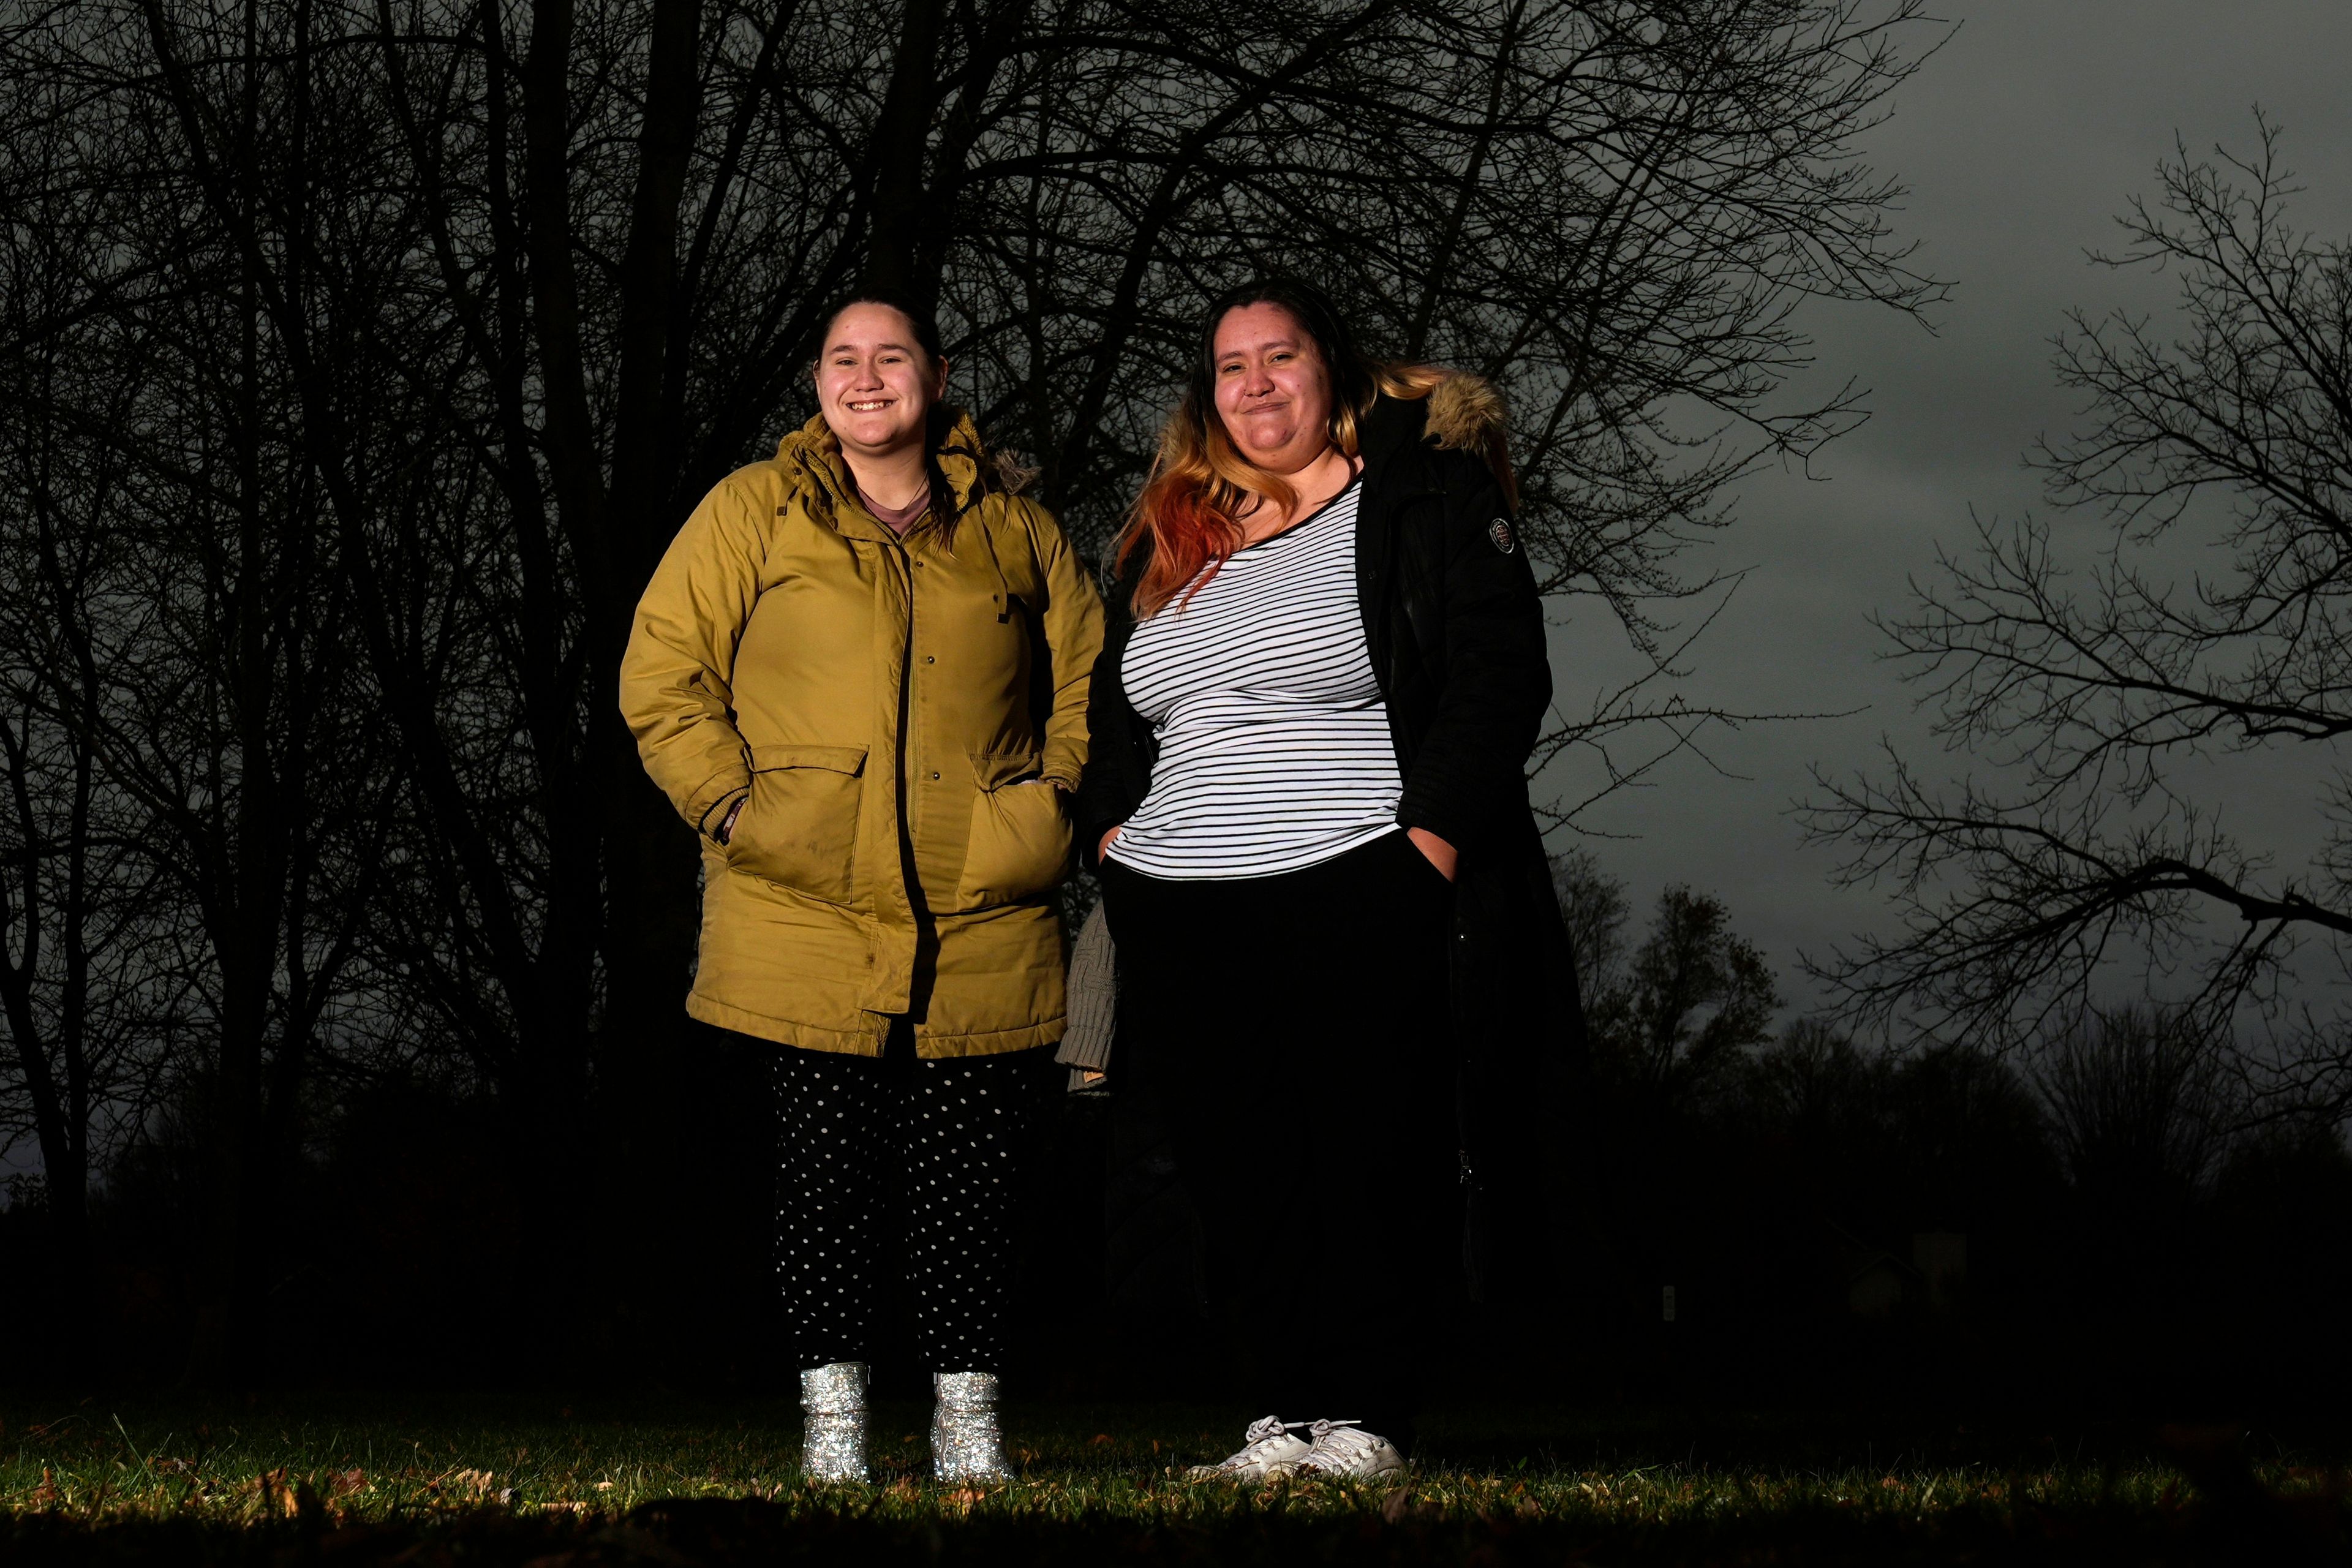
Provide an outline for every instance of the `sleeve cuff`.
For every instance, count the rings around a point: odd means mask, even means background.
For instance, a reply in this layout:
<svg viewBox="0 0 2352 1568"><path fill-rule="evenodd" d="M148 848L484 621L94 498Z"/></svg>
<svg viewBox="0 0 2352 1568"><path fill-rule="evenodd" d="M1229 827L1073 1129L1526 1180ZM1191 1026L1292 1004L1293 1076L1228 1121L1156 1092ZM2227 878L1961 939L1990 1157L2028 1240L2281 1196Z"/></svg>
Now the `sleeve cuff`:
<svg viewBox="0 0 2352 1568"><path fill-rule="evenodd" d="M1075 795L1077 792L1083 773L1083 763L1078 758L1056 747L1047 751L1041 760L1040 778L1058 784L1068 794Z"/></svg>
<svg viewBox="0 0 2352 1568"><path fill-rule="evenodd" d="M740 803L748 798L749 789L745 786L737 788L719 797L702 816L697 825L698 832L706 838L718 843L718 831L726 821L730 812Z"/></svg>
<svg viewBox="0 0 2352 1568"><path fill-rule="evenodd" d="M1434 836L1451 847L1458 853L1468 847L1472 834L1464 826L1435 816L1411 802L1401 804L1396 815L1397 825L1402 828L1423 830Z"/></svg>

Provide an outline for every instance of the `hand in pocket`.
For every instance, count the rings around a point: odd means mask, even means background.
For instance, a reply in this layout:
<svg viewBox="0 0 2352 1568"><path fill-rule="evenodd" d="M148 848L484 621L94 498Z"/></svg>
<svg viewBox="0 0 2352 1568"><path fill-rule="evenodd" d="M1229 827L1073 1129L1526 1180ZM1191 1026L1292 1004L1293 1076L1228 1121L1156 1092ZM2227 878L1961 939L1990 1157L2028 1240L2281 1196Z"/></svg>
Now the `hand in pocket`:
<svg viewBox="0 0 2352 1568"><path fill-rule="evenodd" d="M730 826L723 852L730 866L828 902L845 903L852 899L865 748L824 746L776 746L755 750L751 791Z"/></svg>
<svg viewBox="0 0 2352 1568"><path fill-rule="evenodd" d="M1414 847L1448 882L1454 881L1458 864L1458 851L1449 842L1424 829L1415 827L1407 829L1407 836Z"/></svg>
<svg viewBox="0 0 2352 1568"><path fill-rule="evenodd" d="M1074 832L1061 791L1048 781L1034 777L982 789L974 798L966 863L958 890L957 908L969 910L1020 901L1044 891L1058 882L1068 867Z"/></svg>

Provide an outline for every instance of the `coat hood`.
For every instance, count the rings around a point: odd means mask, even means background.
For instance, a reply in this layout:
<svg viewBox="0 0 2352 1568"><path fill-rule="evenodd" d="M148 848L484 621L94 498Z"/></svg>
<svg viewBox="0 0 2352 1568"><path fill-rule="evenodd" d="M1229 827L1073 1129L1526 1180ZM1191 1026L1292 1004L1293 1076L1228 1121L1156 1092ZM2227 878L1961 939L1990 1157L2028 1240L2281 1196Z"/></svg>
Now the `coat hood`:
<svg viewBox="0 0 2352 1568"><path fill-rule="evenodd" d="M1420 440L1442 449L1465 451L1484 461L1500 484L1509 503L1516 510L1519 494L1508 451L1507 409L1499 389L1484 378L1471 373L1439 370L1439 378L1425 395L1416 397L1381 394L1364 427L1362 444L1368 461L1376 461L1407 443Z"/></svg>
<svg viewBox="0 0 2352 1568"><path fill-rule="evenodd" d="M1016 495L1035 477L1035 470L1024 468L1011 453L990 454L969 412L951 405L942 405L947 432L931 455L955 500L959 512L974 505L990 490ZM856 490L841 456L839 440L820 413L780 440L776 460L808 476L830 502L852 501Z"/></svg>
<svg viewBox="0 0 2352 1568"><path fill-rule="evenodd" d="M1438 448L1471 451L1487 463L1514 509L1518 504L1517 488L1508 452L1508 414L1502 394L1491 382L1472 373L1452 372L1426 395L1425 436Z"/></svg>

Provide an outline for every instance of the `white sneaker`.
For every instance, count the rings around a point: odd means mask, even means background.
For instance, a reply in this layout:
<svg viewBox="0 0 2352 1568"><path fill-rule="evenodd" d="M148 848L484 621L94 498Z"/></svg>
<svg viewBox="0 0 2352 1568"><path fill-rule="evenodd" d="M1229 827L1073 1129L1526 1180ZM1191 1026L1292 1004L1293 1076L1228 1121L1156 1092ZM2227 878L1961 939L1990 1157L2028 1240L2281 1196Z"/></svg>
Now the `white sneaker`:
<svg viewBox="0 0 2352 1568"><path fill-rule="evenodd" d="M1383 1437L1360 1430L1355 1421L1318 1420L1308 1428L1314 1440L1308 1452L1295 1463L1297 1476L1367 1479L1400 1473L1405 1468L1405 1462L1397 1449Z"/></svg>
<svg viewBox="0 0 2352 1568"><path fill-rule="evenodd" d="M1292 1435L1292 1428L1303 1426L1306 1423L1284 1423L1271 1415L1251 1424L1244 1431L1244 1447L1218 1464L1192 1467L1187 1474L1193 1480L1223 1479L1247 1482L1289 1473L1309 1455L1310 1444Z"/></svg>

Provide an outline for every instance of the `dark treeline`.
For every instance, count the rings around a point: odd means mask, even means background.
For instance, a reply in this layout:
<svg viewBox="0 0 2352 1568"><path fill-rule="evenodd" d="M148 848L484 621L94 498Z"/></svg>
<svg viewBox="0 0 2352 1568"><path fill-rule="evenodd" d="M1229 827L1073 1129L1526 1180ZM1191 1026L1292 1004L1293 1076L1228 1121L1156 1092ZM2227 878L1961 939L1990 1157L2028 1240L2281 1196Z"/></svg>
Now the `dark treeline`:
<svg viewBox="0 0 2352 1568"><path fill-rule="evenodd" d="M1966 1042L1874 1050L1813 1019L1776 1027L1777 979L1718 899L1673 887L1638 921L1622 887L1581 853L1556 863L1575 931L1607 1116L1599 1125L1618 1211L1588 1227L1603 1259L1613 1237L1643 1298L1620 1315L1628 1325L1560 1375L1602 1387L1719 1401L1855 1399L1969 1408L2080 1409L2161 1419L2333 1410L2352 1383L2352 1358L2332 1329L2352 1281L2352 1165L2330 1106L2276 1115L2189 1005L2091 1008L2020 1055Z"/></svg>
<svg viewBox="0 0 2352 1568"><path fill-rule="evenodd" d="M41 1171L11 1211L10 1331L82 1379L136 1370L231 1382L420 1365L454 1376L699 1363L713 1346L711 1271L758 1275L760 1123L729 1062L682 1019L698 899L692 840L642 775L613 701L630 607L676 523L708 484L804 417L808 342L828 301L862 279L937 298L949 328L955 392L1097 552L1145 467L1199 299L1253 268L1307 270L1339 292L1380 352L1475 368L1509 393L1530 545L1549 593L1622 625L1658 673L1569 713L1541 755L1589 747L1612 783L1638 774L1706 722L1670 695L1673 605L1715 586L1682 564L1682 545L1728 521L1722 487L1757 459L1812 449L1856 417L1851 388L1809 406L1780 395L1808 350L1790 311L1815 296L1915 310L1937 296L1887 222L1897 191L1853 150L1937 36L1912 1L1309 0L1134 6L1100 0L140 0L0 12L0 1118Z"/></svg>

